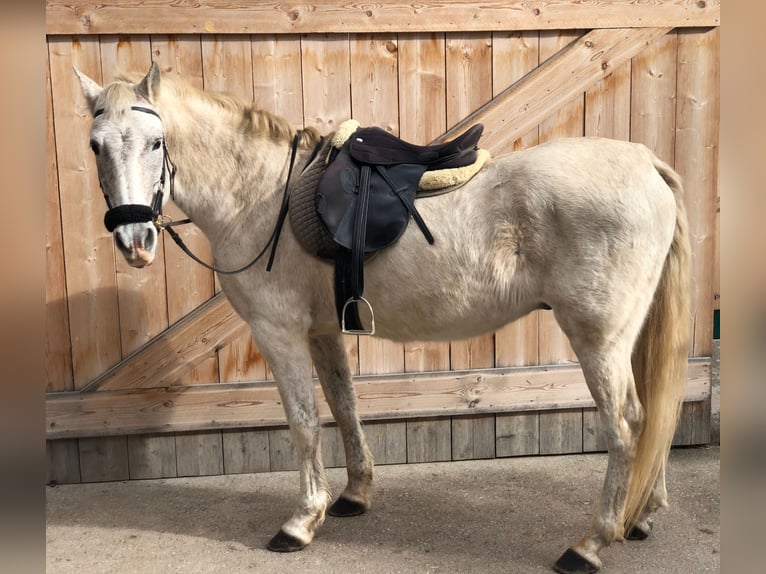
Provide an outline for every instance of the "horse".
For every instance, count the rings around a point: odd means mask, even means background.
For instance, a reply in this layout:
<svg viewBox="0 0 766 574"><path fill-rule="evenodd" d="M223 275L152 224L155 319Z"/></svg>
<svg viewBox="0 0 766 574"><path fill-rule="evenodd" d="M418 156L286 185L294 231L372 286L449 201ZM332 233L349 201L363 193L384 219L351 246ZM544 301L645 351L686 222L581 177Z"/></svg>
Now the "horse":
<svg viewBox="0 0 766 574"><path fill-rule="evenodd" d="M640 143L585 137L555 140L493 158L459 190L418 200L418 209L436 239L428 246L415 226L409 226L398 241L366 263L366 298L375 309L376 336L398 341L463 339L490 332L539 308L550 308L575 352L598 411L608 451L608 464L590 528L552 564L557 573L596 572L602 565L598 552L613 542L648 537L657 509L667 506L666 464L686 385L690 322L690 247L681 180L677 173ZM374 464L357 412L350 370L334 303L332 266L301 248L290 226L284 226L271 271L246 261L274 240L274 224L282 207L288 177L305 166L321 137L317 129L297 129L284 119L230 95L196 89L176 75L162 74L155 62L146 73L121 75L104 87L74 68L93 119L89 137L117 248L132 267L152 264L162 223L151 218L170 197L208 237L222 290L239 316L248 323L254 340L274 374L299 462L299 499L292 514L266 546L274 552L298 551L310 544L327 514L343 518L368 511ZM312 363L343 440L347 464L347 486L333 503L321 458L319 425L312 384Z"/></svg>

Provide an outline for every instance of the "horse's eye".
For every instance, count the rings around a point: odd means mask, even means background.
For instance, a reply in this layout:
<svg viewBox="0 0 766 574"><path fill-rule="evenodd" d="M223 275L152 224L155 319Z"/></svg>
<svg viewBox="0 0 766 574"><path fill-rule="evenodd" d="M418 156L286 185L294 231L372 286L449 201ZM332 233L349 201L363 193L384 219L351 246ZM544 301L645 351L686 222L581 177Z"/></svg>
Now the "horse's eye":
<svg viewBox="0 0 766 574"><path fill-rule="evenodd" d="M98 144L96 141L92 140L90 142L90 147L94 154L97 155L100 153L100 149Z"/></svg>
<svg viewBox="0 0 766 574"><path fill-rule="evenodd" d="M160 139L159 139L155 141L152 147L152 151L156 151L160 148L162 144L162 140Z"/></svg>

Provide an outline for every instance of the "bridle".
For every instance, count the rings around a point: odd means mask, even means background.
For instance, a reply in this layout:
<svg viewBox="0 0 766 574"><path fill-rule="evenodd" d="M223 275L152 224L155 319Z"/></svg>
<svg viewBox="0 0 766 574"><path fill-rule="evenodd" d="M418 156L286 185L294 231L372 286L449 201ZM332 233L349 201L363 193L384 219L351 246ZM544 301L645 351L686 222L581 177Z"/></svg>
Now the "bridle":
<svg viewBox="0 0 766 574"><path fill-rule="evenodd" d="M154 194L151 205L129 204L113 206L99 179L99 183L108 209L104 218L105 227L111 234L117 226L130 223L141 223L152 222L159 233L165 230L184 253L204 267L219 274L235 274L243 272L257 263L271 246L271 251L266 270L271 271L278 241L287 213L289 198L290 182L298 147L302 136L302 131L298 130L293 138L287 179L279 215L273 231L263 248L250 262L235 270L224 270L203 261L190 250L181 237L172 227L192 223L190 218L174 221L162 212L166 178L168 182L170 198L174 199L174 180L177 168L170 158L164 136L162 140L163 160L158 189ZM151 114L162 120L161 116L152 108L137 106L131 106L130 110ZM94 111L94 118L102 114L104 109Z"/></svg>

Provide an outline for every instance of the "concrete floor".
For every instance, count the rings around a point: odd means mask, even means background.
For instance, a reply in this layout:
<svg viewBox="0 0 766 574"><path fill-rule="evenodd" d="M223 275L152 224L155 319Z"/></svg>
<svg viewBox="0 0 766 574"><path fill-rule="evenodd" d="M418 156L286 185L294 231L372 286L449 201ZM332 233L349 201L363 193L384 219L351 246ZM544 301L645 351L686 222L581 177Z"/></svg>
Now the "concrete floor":
<svg viewBox="0 0 766 574"><path fill-rule="evenodd" d="M265 573L294 574L496 573L550 574L550 567L567 545L581 536L590 524L592 502L600 488L607 461L603 453L377 467L372 510L363 516L343 519L328 517L313 543L300 553L276 554L265 550L265 544L291 512L297 487L297 472L169 479L61 486L47 488L47 574ZM720 571L719 483L719 447L674 449L668 475L671 507L661 511L649 540L614 545L602 552L605 573L699 573ZM331 468L328 474L334 493L343 489L345 471Z"/></svg>

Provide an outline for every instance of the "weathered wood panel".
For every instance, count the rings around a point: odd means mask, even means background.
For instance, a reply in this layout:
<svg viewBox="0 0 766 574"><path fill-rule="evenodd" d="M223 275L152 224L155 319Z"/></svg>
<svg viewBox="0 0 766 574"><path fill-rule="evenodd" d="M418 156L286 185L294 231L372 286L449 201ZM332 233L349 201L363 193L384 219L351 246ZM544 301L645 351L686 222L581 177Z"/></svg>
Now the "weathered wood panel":
<svg viewBox="0 0 766 574"><path fill-rule="evenodd" d="M693 356L711 355L713 342L713 318L715 263L714 255L716 199L718 178L719 101L718 88L720 78L717 64L719 51L719 29L679 31L678 38L675 161L675 166L683 178L691 241L694 246L693 297Z"/></svg>
<svg viewBox="0 0 766 574"><path fill-rule="evenodd" d="M257 431L249 430L241 431L222 431L222 438L224 470L225 474L265 472L270 471L269 442L268 431Z"/></svg>
<svg viewBox="0 0 766 574"><path fill-rule="evenodd" d="M540 49L539 32L515 32L513 33L494 33L493 38L493 96L497 97L540 65ZM498 330L495 334L495 367L523 366L539 364L539 317L542 311L533 311L524 317ZM525 133L520 135L511 145L510 149L517 150L531 147L539 143L539 127L535 125Z"/></svg>
<svg viewBox="0 0 766 574"><path fill-rule="evenodd" d="M304 33L398 31L403 32L521 30L536 30L597 27L664 26L717 26L720 21L720 0L693 1L689 0L669 0L648 3L629 0L598 0L586 3L561 0L541 2L486 0L482 2L446 1L439 3L419 4L388 2L373 4L341 4L334 0L295 5L272 3L233 4L223 0L208 0L203 3L140 2L136 0L124 0L107 4L96 4L82 0L49 0L46 4L46 34L63 34L146 33L160 30L172 34L199 33Z"/></svg>
<svg viewBox="0 0 766 574"><path fill-rule="evenodd" d="M124 465L130 476L169 475L170 447L133 433L184 430L174 456L188 474L295 468L294 455L274 387L270 384L206 385L223 381L259 381L273 377L240 322L221 295L199 309L215 292L214 275L190 261L169 243L148 278L123 264L101 224L103 209L87 144L88 117L70 66L75 63L97 80L115 68L146 67L150 57L159 61L164 73L180 73L204 88L235 91L294 122L331 130L348 117L383 127L419 143L453 136L477 120L488 126L482 145L498 152L527 147L556 134L587 134L645 141L679 169L685 181L695 249L695 355L708 355L715 284L718 108L717 73L718 31L693 28L666 33L672 21L654 22L658 29L596 29L565 45L594 23L580 26L571 18L566 24L510 33L508 27L476 28L467 19L459 30L446 27L399 34L380 27L356 35L276 30L198 30L190 36L170 36L168 30L141 29L141 35L49 36L49 162L47 187L50 216L47 231L49 255L49 347L67 356L49 359L48 391L87 389L85 395L49 396L50 437L131 434L130 442L53 442L48 456L74 481L74 457L88 465L110 460L106 472L84 473L83 481L121 475ZM583 382L579 399L566 384L529 399L529 387L459 384L440 374L413 383L410 373L552 363L575 358L548 312L534 312L511 326L477 340L405 345L363 337L346 337L353 373L392 376L356 381L377 461L405 462L409 433L415 458L470 458L495 447L497 456L521 454L527 450L564 449L571 435L546 436L540 410L576 407L556 422L580 429L581 450L599 449L596 413L581 408L591 403ZM686 406L678 437L686 444L704 435L704 410ZM503 429L516 414L537 432L533 448ZM327 428L325 446L327 462L340 465L342 450L335 426ZM182 231L206 259L210 247L195 227ZM691 376L689 399L706 401L710 387ZM207 470L198 458L207 448L215 460ZM448 426L421 418L454 415ZM426 440L429 426L451 436ZM449 3L456 10L470 10L466 2ZM226 428L223 433L186 432ZM616 3L598 2L579 10ZM323 402L323 422L331 421ZM484 373L488 382L500 373ZM436 382L431 391L419 386ZM170 205L174 218L183 215Z"/></svg>
<svg viewBox="0 0 766 574"><path fill-rule="evenodd" d="M90 393L58 393L50 395L46 413L47 434L49 438L165 431L187 431L197 429L272 426L284 424L285 418L278 392L273 384L232 384L227 385L181 386L162 389L136 390ZM444 416L593 406L593 402L578 366L557 366L483 370L462 372L410 374L403 381L401 375L359 377L354 383L360 417L367 420L397 419L412 416ZM689 381L687 385L687 400L705 400L710 394L710 359L695 359L689 362ZM324 422L332 422L329 408L322 398L321 388L316 384L315 391L320 418Z"/></svg>
<svg viewBox="0 0 766 574"><path fill-rule="evenodd" d="M129 470L127 440L127 436L114 436L110 437L103 437L83 438L79 439L79 453L82 482L92 482L128 480L130 476Z"/></svg>
<svg viewBox="0 0 766 574"><path fill-rule="evenodd" d="M152 435L127 436L127 451L130 479L148 479L172 477L177 477L177 462L176 441L172 434L156 434Z"/></svg>
<svg viewBox="0 0 766 574"><path fill-rule="evenodd" d="M56 157L56 146L50 72L50 66L46 64L46 155L47 159L46 180L46 309L46 391L73 391L72 354L66 284L58 177L58 165ZM49 55L46 50L46 61L49 65Z"/></svg>
<svg viewBox="0 0 766 574"><path fill-rule="evenodd" d="M538 315L538 360L543 364L551 364L577 361L577 357L571 347L568 339L559 326L552 311L540 311ZM539 124L539 143L563 137L583 137L584 115L584 94L578 89L577 96L567 103L557 107L557 111ZM545 31L540 33L540 59L543 63L553 58L569 45L576 44L583 34L576 30L557 32L549 32ZM582 45L587 47L590 40L584 40Z"/></svg>
<svg viewBox="0 0 766 574"><path fill-rule="evenodd" d="M171 241L164 243L165 273L167 280L167 303L168 323L173 324L182 319L213 296L215 291L215 281L213 272L197 264ZM181 76L192 85L199 88L203 88L202 49L201 36L195 35L178 37L159 35L151 38L152 57L160 67L163 74L176 74ZM184 384L207 384L219 381L218 357L217 353L212 353L192 366L187 373L181 375L180 381ZM212 261L210 243L194 223L178 227L176 231L191 250L205 261ZM170 200L165 207L165 214L177 221L183 219L187 216Z"/></svg>
<svg viewBox="0 0 766 574"><path fill-rule="evenodd" d="M60 197L61 219L72 354L73 385L78 390L121 359L116 271L112 237L103 226L104 202L99 191L98 178L88 145L89 138L90 116L72 69L74 65L97 81L101 81L100 45L97 37L63 38L49 39L50 73L55 114L54 119Z"/></svg>
<svg viewBox="0 0 766 574"><path fill-rule="evenodd" d="M178 477L187 476L221 475L224 469L223 458L223 441L221 431L211 431L209 432L181 433L175 436L177 471Z"/></svg>
<svg viewBox="0 0 766 574"><path fill-rule="evenodd" d="M496 415L496 456L503 457L540 454L540 417L539 412L500 414Z"/></svg>

